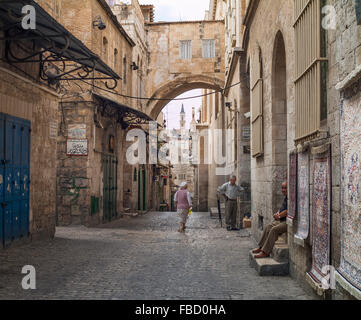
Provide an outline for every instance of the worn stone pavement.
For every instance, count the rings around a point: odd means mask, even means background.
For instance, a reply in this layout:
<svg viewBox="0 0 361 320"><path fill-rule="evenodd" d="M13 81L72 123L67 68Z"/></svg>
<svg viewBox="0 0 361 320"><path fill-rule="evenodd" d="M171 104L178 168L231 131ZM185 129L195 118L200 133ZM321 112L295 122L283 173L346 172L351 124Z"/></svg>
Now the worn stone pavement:
<svg viewBox="0 0 361 320"><path fill-rule="evenodd" d="M220 228L218 221L210 219L209 213L193 213L189 221L189 226L186 235L176 233L177 223L176 214L154 212L137 218L124 218L99 228L88 229L82 226L58 228L55 239L51 241L40 241L4 250L0 249L0 299L166 299L312 299L289 277L259 277L255 271L249 267L248 252L254 245L248 231L230 232ZM37 290L24 291L21 287L21 270L23 265L34 265L37 273Z"/></svg>

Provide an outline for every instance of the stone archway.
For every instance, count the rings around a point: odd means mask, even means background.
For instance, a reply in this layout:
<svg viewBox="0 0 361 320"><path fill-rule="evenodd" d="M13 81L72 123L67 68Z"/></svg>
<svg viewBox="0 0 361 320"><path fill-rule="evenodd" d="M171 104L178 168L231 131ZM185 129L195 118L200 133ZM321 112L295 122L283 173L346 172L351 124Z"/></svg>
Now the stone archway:
<svg viewBox="0 0 361 320"><path fill-rule="evenodd" d="M272 87L272 152L274 172L274 176L272 177L274 194L273 199L273 210L276 210L282 202L283 196L280 191L282 182L287 180L288 163L287 148L287 75L286 54L284 38L280 30L276 35L273 54Z"/></svg>
<svg viewBox="0 0 361 320"><path fill-rule="evenodd" d="M170 100L149 100L147 107L147 112L151 118L156 119L161 111L170 101L175 98L181 94L194 89L205 89L222 90L224 85L224 81L218 78L202 75L188 75L190 76L179 77L172 81L168 82L157 89L153 94L151 98L170 99Z"/></svg>

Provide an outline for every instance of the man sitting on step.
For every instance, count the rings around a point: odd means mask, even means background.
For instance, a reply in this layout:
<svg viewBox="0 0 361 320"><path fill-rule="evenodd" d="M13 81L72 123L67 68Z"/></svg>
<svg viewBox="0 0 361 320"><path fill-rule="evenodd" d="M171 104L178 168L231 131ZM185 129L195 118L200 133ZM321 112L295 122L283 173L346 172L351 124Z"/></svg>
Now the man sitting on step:
<svg viewBox="0 0 361 320"><path fill-rule="evenodd" d="M281 208L279 212L275 213L273 216L275 221L270 224L266 227L264 231L261 239L259 243L259 248L252 251L253 254L257 254L255 257L256 259L269 257L273 249L275 243L280 235L287 232L287 223L286 225L287 213L288 202L287 193L288 195L287 186L287 182L282 183L282 192L285 197Z"/></svg>

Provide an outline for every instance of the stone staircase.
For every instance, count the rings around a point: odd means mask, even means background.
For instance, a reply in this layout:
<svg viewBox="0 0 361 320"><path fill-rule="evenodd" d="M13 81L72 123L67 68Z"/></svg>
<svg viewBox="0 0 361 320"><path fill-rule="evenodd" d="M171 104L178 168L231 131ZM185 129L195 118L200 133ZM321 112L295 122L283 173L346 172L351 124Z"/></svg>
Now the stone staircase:
<svg viewBox="0 0 361 320"><path fill-rule="evenodd" d="M250 250L249 256L250 262L250 266L256 269L256 270L260 276L285 276L289 274L289 248L286 239L285 234L277 241L269 258L259 259L254 258L255 255Z"/></svg>

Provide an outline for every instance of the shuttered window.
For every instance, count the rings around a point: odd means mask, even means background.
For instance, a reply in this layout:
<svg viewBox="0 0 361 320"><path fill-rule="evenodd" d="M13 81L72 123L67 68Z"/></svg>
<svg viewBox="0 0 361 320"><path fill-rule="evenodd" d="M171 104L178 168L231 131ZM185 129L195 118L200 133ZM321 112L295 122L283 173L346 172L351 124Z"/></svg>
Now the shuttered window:
<svg viewBox="0 0 361 320"><path fill-rule="evenodd" d="M321 26L321 1L317 0L294 0L295 6L295 21L294 25L296 44L296 58L295 101L296 123L296 128L295 139L297 143L314 138L319 133L322 119L327 115L327 110L325 113L326 103L324 96L326 91L323 89L325 82L325 64L327 60L325 57L323 42L323 32Z"/></svg>
<svg viewBox="0 0 361 320"><path fill-rule="evenodd" d="M262 67L262 62L261 53L259 49L252 60L251 81L251 115L252 127L251 131L252 137L252 157L258 157L263 155L263 90Z"/></svg>
<svg viewBox="0 0 361 320"><path fill-rule="evenodd" d="M192 41L190 40L181 40L180 43L180 59L191 59L192 57Z"/></svg>
<svg viewBox="0 0 361 320"><path fill-rule="evenodd" d="M215 58L215 40L203 40L203 58Z"/></svg>

